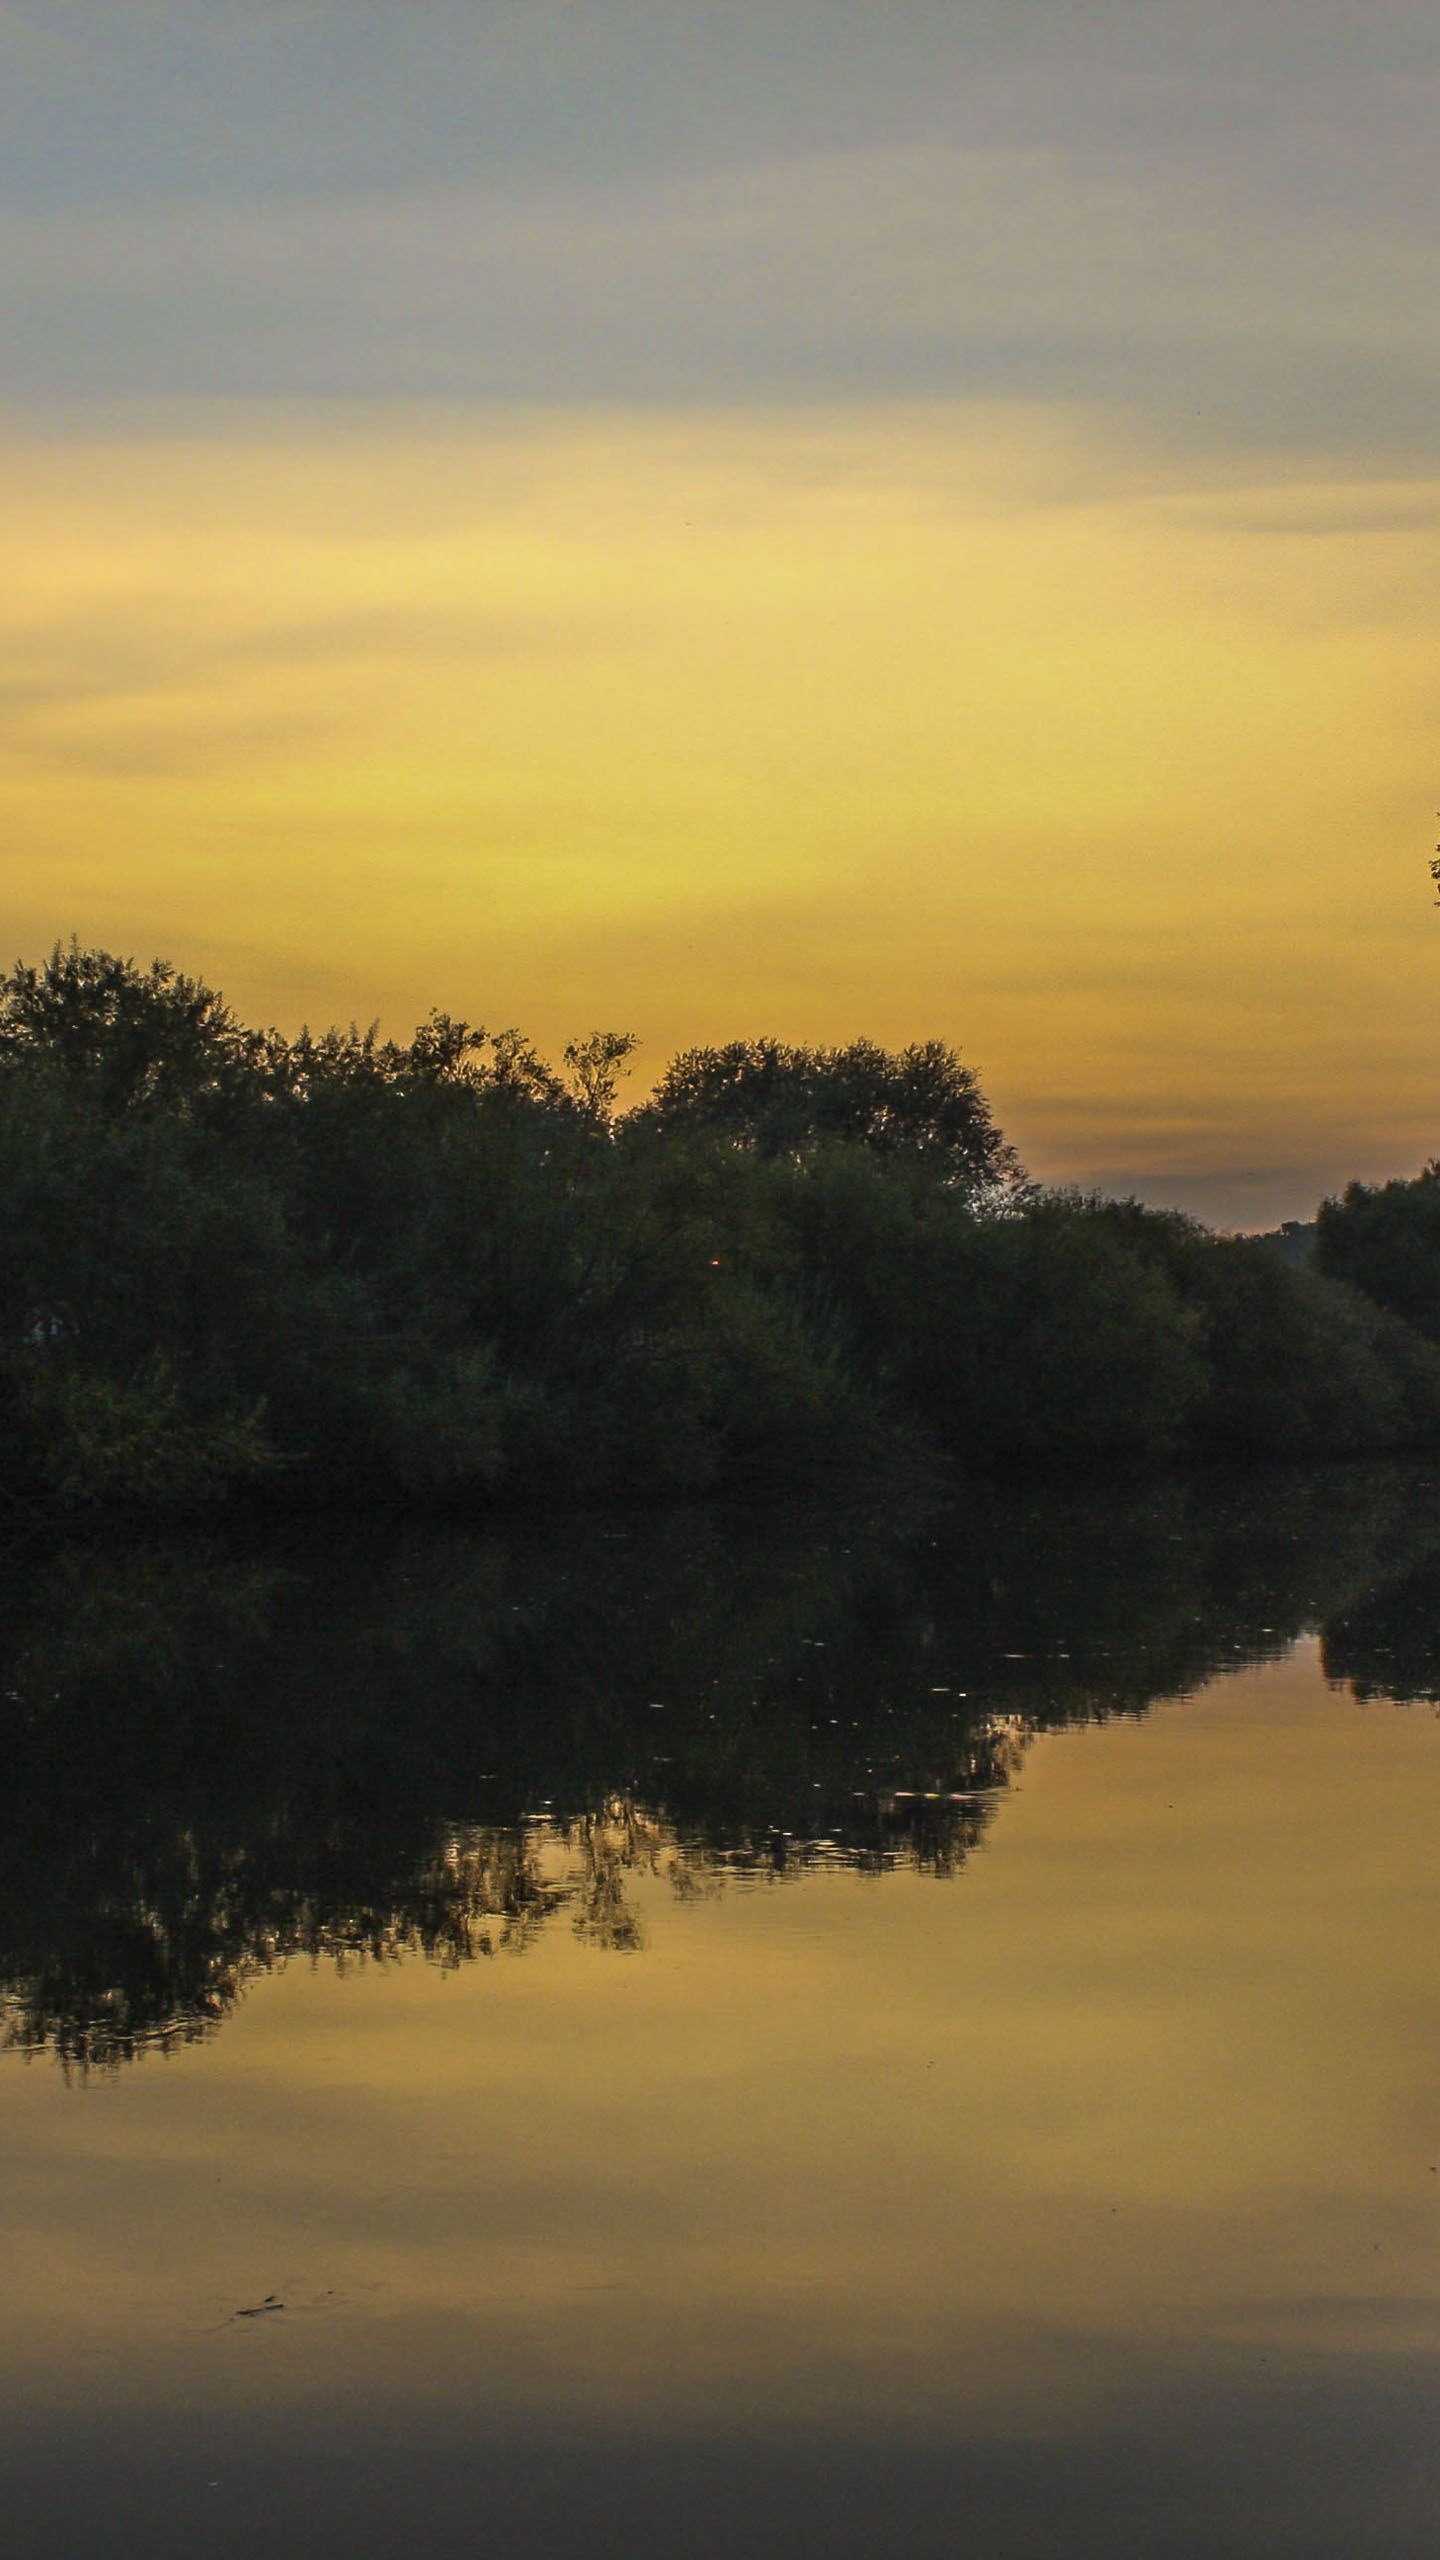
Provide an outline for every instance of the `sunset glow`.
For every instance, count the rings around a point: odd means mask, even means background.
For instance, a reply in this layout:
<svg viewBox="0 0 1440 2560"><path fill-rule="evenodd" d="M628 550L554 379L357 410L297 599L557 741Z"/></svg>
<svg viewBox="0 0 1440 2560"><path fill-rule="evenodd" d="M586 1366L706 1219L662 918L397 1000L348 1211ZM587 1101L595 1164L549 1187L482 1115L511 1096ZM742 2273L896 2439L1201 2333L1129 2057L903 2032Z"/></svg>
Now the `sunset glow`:
<svg viewBox="0 0 1440 2560"><path fill-rule="evenodd" d="M277 7L247 40L223 11L94 10L21 9L0 43L14 73L0 304L15 351L4 429L1 791L11 954L75 934L207 972L251 1016L412 1020L436 1002L556 1045L601 1021L636 1031L650 1073L680 1044L741 1034L954 1040L1037 1173L1178 1200L1240 1225L1301 1213L1348 1174L1413 1170L1433 1146L1437 950L1427 911L1440 477L1410 221L1425 100L1406 11L1328 11L1236 16L1224 64L1169 10L1093 12L1080 52L1066 11L945 12L844 13L843 41L816 58L808 0L787 0L760 35L707 12L529 12L513 22L440 7L408 52L389 12ZM29 152L26 98L61 137L43 167Z"/></svg>

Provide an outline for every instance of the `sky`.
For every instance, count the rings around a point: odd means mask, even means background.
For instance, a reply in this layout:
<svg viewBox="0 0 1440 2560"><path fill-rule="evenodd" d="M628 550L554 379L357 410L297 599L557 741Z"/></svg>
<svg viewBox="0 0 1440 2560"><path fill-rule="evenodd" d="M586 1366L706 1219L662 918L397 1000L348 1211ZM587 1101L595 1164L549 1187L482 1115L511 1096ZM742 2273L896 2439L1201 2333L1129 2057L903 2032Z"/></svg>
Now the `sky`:
<svg viewBox="0 0 1440 2560"><path fill-rule="evenodd" d="M6 961L69 935L202 971L250 1018L414 1022L435 1004L557 1047L601 1024L637 1032L641 1081L682 1045L742 1036L952 1040L1036 1175L1177 1203L1241 1227L1302 1215L1346 1178L1414 1171L1438 1146L1440 919L1431 906L1440 504L1439 68L1432 9L1376 0L523 0L8 0L0 20L0 803Z"/></svg>

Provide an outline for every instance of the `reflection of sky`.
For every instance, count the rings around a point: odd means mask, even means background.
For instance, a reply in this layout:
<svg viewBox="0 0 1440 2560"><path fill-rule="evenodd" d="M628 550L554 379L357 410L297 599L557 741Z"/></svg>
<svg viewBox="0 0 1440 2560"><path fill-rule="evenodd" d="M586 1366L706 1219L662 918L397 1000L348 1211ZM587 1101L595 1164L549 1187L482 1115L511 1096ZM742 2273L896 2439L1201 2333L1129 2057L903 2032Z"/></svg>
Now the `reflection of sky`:
<svg viewBox="0 0 1440 2560"><path fill-rule="evenodd" d="M1237 1218L1306 1208L1327 1181L1423 1157L1436 1059L1426 925L1437 396L1431 28L1401 0L983 5L775 0L765 10L627 0L399 12L364 1L20 0L0 21L0 311L11 563L0 633L0 780L16 937L32 950L58 930L178 951L259 1012L505 1011L555 1043L602 1017L635 1024L651 1054L733 1029L960 1039L1041 1170L1158 1184Z"/></svg>
<svg viewBox="0 0 1440 2560"><path fill-rule="evenodd" d="M1085 2530L1127 2525L1137 2550L1305 2554L1371 2547L1420 2560L1433 2430L1421 2386L1438 2349L1436 1726L1424 1712L1354 1706L1323 1689L1310 1648L1147 1720L1040 1739L986 1846L955 1881L832 1874L686 1901L662 1878L639 1890L648 1948L617 1955L555 1928L516 1962L334 1974L297 1965L256 1988L217 2041L75 2086L50 2067L6 2063L0 2375L8 2474L37 2482L63 2434L66 2478L37 2491L32 2551L49 2560L86 2506L88 2465L130 2482L164 2555L204 2477L219 2476L239 2549L302 2441L329 2526L276 2549L338 2550L359 2477L424 2518L531 2486L583 2513L586 2486L563 2473L587 2446L632 2467L630 2524L645 2549L699 2460L809 2511L856 2467L888 2465L938 2552L936 2496L974 2480L1017 2553L1037 2515L1053 2523L1057 2467L1092 2466ZM867 2548L863 2496L830 2548ZM285 2313L238 2325L229 2314L275 2293Z"/></svg>

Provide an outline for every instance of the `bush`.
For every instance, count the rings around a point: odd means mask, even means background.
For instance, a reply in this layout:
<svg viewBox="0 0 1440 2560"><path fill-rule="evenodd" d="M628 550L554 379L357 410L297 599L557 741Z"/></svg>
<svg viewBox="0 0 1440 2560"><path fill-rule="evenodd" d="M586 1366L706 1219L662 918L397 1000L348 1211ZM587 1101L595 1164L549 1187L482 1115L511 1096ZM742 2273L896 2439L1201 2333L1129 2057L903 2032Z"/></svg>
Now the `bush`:
<svg viewBox="0 0 1440 2560"><path fill-rule="evenodd" d="M1316 1268L1335 1279L1349 1283L1433 1342L1440 1343L1440 1165L1432 1162L1416 1178L1375 1187L1353 1182L1339 1200L1326 1200L1318 1214L1315 1249Z"/></svg>
<svg viewBox="0 0 1440 2560"><path fill-rule="evenodd" d="M1203 1378L1193 1322L1165 1276L1125 1247L1102 1212L1084 1201L1052 1197L1010 1217L950 1228L936 1237L920 1293L923 1315L918 1354L906 1385L922 1411L932 1415L948 1447L970 1462L1096 1457L1134 1459L1164 1457L1178 1448Z"/></svg>

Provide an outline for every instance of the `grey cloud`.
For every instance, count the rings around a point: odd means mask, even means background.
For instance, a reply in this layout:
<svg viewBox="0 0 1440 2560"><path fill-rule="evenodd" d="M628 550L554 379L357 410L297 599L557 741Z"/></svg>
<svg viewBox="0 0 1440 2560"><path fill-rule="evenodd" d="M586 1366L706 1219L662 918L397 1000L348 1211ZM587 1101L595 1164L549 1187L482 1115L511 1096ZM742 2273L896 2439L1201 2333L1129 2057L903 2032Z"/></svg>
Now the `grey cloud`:
<svg viewBox="0 0 1440 2560"><path fill-rule="evenodd" d="M7 195L114 202L412 186L517 170L570 180L667 167L705 167L870 139L939 138L1159 148L1239 127L1328 121L1335 105L1352 131L1413 114L1406 85L1435 73L1431 11L1397 0L1113 0L774 0L750 10L726 0L430 0L403 12L383 0L10 0L0 26L0 181Z"/></svg>
<svg viewBox="0 0 1440 2560"><path fill-rule="evenodd" d="M632 0L431 5L403 15L372 0L271 0L243 9L157 0L20 0L0 38L0 347L11 400L246 398L645 400L984 395L1110 402L1197 441L1430 455L1440 414L1433 192L1438 77L1423 60L1423 14L1398 0L1180 4L1178 0L1001 0L773 1L765 11Z"/></svg>
<svg viewBox="0 0 1440 2560"><path fill-rule="evenodd" d="M284 758L301 754L332 732L324 720L297 714L248 717L236 714L206 719L177 712L158 735L148 736L127 728L108 737L60 732L22 739L4 747L5 762L41 773L104 781L159 781L232 773L249 767L258 756L271 766Z"/></svg>
<svg viewBox="0 0 1440 2560"><path fill-rule="evenodd" d="M618 190L586 214L545 201L460 190L310 209L278 205L206 212L182 225L156 215L11 228L0 250L0 318L11 398L162 397L756 398L893 394L1064 397L1139 407L1210 438L1429 449L1440 363L1417 250L1316 225L1309 237L1246 238L1242 226L1155 215L1111 179L1069 183L1035 155L974 160L934 153L834 155L724 179Z"/></svg>
<svg viewBox="0 0 1440 2560"><path fill-rule="evenodd" d="M404 604L320 613L303 619L266 621L247 631L197 628L194 614L184 606L137 615L132 606L103 611L88 603L83 612L9 629L0 640L0 713L79 709L129 701L210 678L227 668L252 664L276 671L317 662L330 667L375 658L394 665L411 656L514 661L528 651L545 652L563 643L567 657L612 646L634 631L635 622L611 610L563 615L515 608L495 612L479 602L472 608Z"/></svg>
<svg viewBox="0 0 1440 2560"><path fill-rule="evenodd" d="M1440 528L1440 489L1396 487L1370 495L1350 497L1341 509L1303 496L1262 500L1246 497L1227 503L1210 500L1202 505L1181 499L1174 503L1173 520L1214 530L1322 542L1356 537L1432 535Z"/></svg>
<svg viewBox="0 0 1440 2560"><path fill-rule="evenodd" d="M253 663L270 668L317 664L329 667L373 658L392 665L410 656L443 657L450 665L476 660L514 665L529 654L546 655L562 644L568 663L613 647L633 635L639 621L606 610L563 615L518 610L448 609L406 605L319 616L304 622L275 624L245 636L219 635L206 652L209 662L219 665Z"/></svg>

